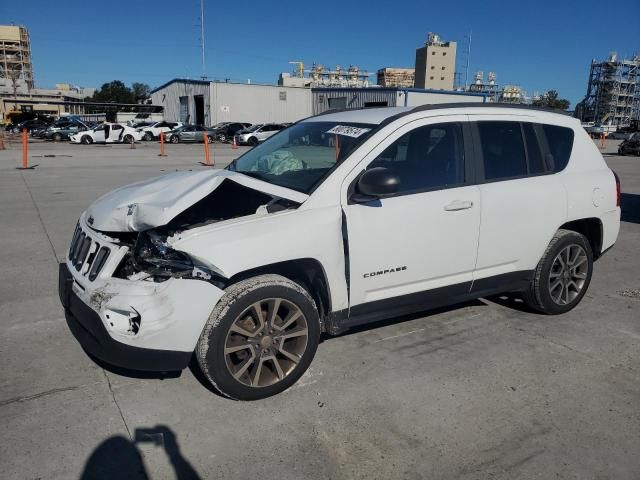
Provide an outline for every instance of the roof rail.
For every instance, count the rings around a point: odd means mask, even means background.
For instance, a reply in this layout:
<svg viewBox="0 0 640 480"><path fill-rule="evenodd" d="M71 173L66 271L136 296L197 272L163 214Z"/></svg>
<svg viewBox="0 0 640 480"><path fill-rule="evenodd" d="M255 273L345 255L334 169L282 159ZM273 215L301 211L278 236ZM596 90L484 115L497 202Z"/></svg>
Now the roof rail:
<svg viewBox="0 0 640 480"><path fill-rule="evenodd" d="M565 115L570 116L566 111L546 107L521 104L497 103L462 102L462 103L427 104L415 107L406 113L413 113L423 111L452 108L495 108L516 109L540 111Z"/></svg>

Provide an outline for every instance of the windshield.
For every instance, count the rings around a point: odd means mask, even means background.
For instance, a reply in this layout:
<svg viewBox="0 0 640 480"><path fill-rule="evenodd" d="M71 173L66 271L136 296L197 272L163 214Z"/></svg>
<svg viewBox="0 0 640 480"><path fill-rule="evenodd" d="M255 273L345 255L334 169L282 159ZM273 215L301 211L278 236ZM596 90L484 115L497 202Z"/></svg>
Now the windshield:
<svg viewBox="0 0 640 480"><path fill-rule="evenodd" d="M253 125L243 129L242 132L252 132L262 127L265 124L256 124L254 125Z"/></svg>
<svg viewBox="0 0 640 480"><path fill-rule="evenodd" d="M376 125L332 122L302 122L280 132L254 148L230 164L227 169L255 177L267 182L302 192L309 193L335 165L346 158L370 133Z"/></svg>

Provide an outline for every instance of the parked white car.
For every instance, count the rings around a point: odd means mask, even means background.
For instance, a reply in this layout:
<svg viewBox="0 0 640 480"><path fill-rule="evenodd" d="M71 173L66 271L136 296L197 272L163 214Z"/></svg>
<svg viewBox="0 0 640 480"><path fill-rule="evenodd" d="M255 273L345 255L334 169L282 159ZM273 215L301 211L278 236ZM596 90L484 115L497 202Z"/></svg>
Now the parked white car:
<svg viewBox="0 0 640 480"><path fill-rule="evenodd" d="M159 137L161 133L166 134L174 129L184 126L182 122L172 122L162 121L146 126L135 129L140 132L143 140L150 141L154 139Z"/></svg>
<svg viewBox="0 0 640 480"><path fill-rule="evenodd" d="M69 137L72 143L81 143L85 144L100 143L132 143L136 141L140 141L142 137L141 133L129 126L117 123L103 123L89 130L77 133Z"/></svg>
<svg viewBox="0 0 640 480"><path fill-rule="evenodd" d="M595 260L615 244L620 224L619 182L577 119L543 110L509 105L453 104L417 107L367 109L324 114L297 123L244 154L223 170L180 171L122 187L96 200L80 218L59 277L59 290L69 327L86 351L106 362L133 369L163 371L185 369L194 352L205 377L223 394L248 401L273 395L293 385L311 363L322 332L334 335L354 326L502 292L519 292L530 307L545 314L561 314L577 306L590 286Z"/></svg>
<svg viewBox="0 0 640 480"><path fill-rule="evenodd" d="M279 132L279 131L287 127L279 124L256 124L237 132L235 136L237 144L244 145L250 145L254 146Z"/></svg>

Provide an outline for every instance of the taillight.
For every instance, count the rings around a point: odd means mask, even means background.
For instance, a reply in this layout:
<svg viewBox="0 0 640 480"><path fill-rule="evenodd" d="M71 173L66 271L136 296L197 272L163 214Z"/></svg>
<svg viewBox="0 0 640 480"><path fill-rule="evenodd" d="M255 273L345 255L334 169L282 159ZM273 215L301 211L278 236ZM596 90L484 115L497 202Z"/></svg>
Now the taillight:
<svg viewBox="0 0 640 480"><path fill-rule="evenodd" d="M614 170L613 173L615 178L616 186L616 206L618 207L620 206L621 192L621 186L619 177Z"/></svg>

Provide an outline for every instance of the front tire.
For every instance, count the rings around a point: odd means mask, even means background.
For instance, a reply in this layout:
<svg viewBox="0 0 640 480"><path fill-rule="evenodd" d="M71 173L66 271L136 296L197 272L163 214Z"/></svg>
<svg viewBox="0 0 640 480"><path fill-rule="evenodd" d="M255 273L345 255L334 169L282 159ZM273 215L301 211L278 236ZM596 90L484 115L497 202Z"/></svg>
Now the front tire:
<svg viewBox="0 0 640 480"><path fill-rule="evenodd" d="M202 332L195 351L199 365L204 375L218 391L229 397L240 400L255 400L265 398L284 391L296 382L308 368L316 352L320 335L320 322L315 302L302 286L284 277L277 275L261 275L237 283L229 287L212 312Z"/></svg>
<svg viewBox="0 0 640 480"><path fill-rule="evenodd" d="M567 312L577 306L586 293L591 280L593 268L593 252L587 239L582 235L573 231L560 229L553 237L535 270L529 288L525 293L524 300L531 308L543 313L553 315Z"/></svg>
<svg viewBox="0 0 640 480"><path fill-rule="evenodd" d="M88 145L93 143L93 139L89 136L87 135L85 135L81 137L81 143L85 145Z"/></svg>
<svg viewBox="0 0 640 480"><path fill-rule="evenodd" d="M258 143L258 139L255 137L250 137L248 140L248 144L251 146L256 146Z"/></svg>
<svg viewBox="0 0 640 480"><path fill-rule="evenodd" d="M52 138L56 142L60 142L62 139L62 135L58 133L55 133Z"/></svg>
<svg viewBox="0 0 640 480"><path fill-rule="evenodd" d="M172 135L170 139L170 141L172 144L176 144L179 143L180 139L179 138L177 135Z"/></svg>

